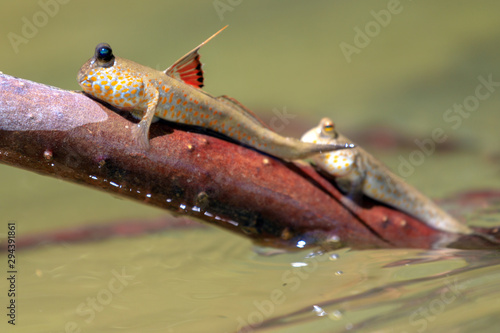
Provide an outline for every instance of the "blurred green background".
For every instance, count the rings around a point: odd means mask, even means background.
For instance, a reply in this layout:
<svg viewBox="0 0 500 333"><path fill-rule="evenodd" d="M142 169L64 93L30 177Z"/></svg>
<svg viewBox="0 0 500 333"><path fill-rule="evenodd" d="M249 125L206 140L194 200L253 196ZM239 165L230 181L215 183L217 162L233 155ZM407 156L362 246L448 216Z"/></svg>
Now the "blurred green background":
<svg viewBox="0 0 500 333"><path fill-rule="evenodd" d="M333 118L340 131L358 131L382 124L414 138L429 138L433 129L442 128L450 139L462 143L460 151L429 155L407 180L431 196L440 197L471 189L500 188L499 160L500 89L496 90L454 128L442 117L447 110L475 93L479 76L499 82L500 3L496 1L264 1L260 0L170 1L43 1L3 1L0 6L0 69L3 73L70 90L80 90L75 78L79 68L93 53L97 43L106 42L113 46L114 54L162 70L225 25L230 26L201 50L205 76L205 90L214 95L230 95L266 119L273 117L273 110L285 110L295 116L282 132L297 137L324 116ZM54 288L90 271L106 284L109 264L125 258L147 270L147 263L180 256L199 256L210 248L210 263L223 268L221 274L238 271L242 264L248 271L240 277L244 284L254 279L248 272L255 271L265 277L269 268L263 258L255 268L249 242L219 230L184 235L187 241L162 238L114 241L107 243L48 248L36 253L28 252L30 261L24 265L26 283L24 295L36 295L37 288ZM75 185L0 165L0 209L3 221L17 220L19 234L70 226L114 221L124 218L149 218L165 214L160 210ZM24 308L23 320L32 322L35 329L39 319L59 324L70 317L57 309L77 305L73 299L64 300L51 293L29 300L32 308ZM202 297L188 300L180 293L166 296L159 309L171 310L174 303L202 309L194 317L207 318L202 324L227 323L219 317L214 322ZM396 171L401 157L408 158L417 145L401 151L371 151ZM220 303L236 302L243 310L259 292L250 288L239 294L237 287L231 293L240 297L236 301L220 290ZM51 274L46 266L66 266L64 279L37 283L36 268ZM218 278L203 279L203 273L190 266L185 276L198 276L184 287L215 288ZM358 267L365 267L364 255L354 252L341 269L346 272L361 272ZM393 278L372 268L360 274L358 281L368 280L366 275L379 276L367 285L387 283ZM150 302L142 290L123 303ZM225 261L225 248L241 261L236 267ZM340 46L348 44L357 47L357 51L347 59ZM95 332L117 326L104 321L90 327ZM406 257L407 251L380 253L382 258ZM360 48L358 32L368 29L371 36ZM383 26L374 18L395 9ZM42 314L36 310L57 302L51 314ZM206 261L179 260L202 268ZM163 283L161 270L156 265L154 272ZM154 322L163 316L149 314L148 320ZM145 253L127 252L149 246ZM305 289L305 294L316 295L317 289ZM70 265L71 258L80 258L76 267ZM178 247L174 255L166 242ZM75 299L84 299L88 294L82 292ZM276 259L283 265L290 258ZM156 291L150 290L147 295L154 298ZM154 279L148 284L155 286L159 281ZM92 259L101 265L94 268ZM107 275L98 276L101 268ZM261 287L268 293L263 280ZM124 314L118 311L116 319Z"/></svg>

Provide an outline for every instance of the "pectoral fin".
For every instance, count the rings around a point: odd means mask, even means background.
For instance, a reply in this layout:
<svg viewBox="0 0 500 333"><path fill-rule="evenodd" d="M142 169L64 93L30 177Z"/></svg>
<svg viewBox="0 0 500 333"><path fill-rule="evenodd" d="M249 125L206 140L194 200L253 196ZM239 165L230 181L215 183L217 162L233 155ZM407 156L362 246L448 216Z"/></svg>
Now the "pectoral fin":
<svg viewBox="0 0 500 333"><path fill-rule="evenodd" d="M223 30L227 27L227 25L221 29L206 40L194 49L182 57L178 60L171 66L163 72L168 75L177 79L181 80L187 84L191 85L197 88L202 88L204 84L204 79L203 75L202 64L200 60L200 56L198 52L199 49Z"/></svg>

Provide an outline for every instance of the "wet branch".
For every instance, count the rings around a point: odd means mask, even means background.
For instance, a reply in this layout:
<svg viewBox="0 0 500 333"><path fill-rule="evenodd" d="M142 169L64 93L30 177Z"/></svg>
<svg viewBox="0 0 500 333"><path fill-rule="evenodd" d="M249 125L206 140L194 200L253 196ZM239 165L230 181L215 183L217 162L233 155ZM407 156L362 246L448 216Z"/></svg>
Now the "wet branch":
<svg viewBox="0 0 500 333"><path fill-rule="evenodd" d="M67 91L0 74L0 162L6 164L100 189L195 218L245 236L264 245L293 248L298 243L308 246L329 243L331 247L347 246L357 248L397 247L428 248L458 239L453 246L479 248L492 245L472 236L462 237L437 231L402 213L368 201L361 207L348 202L334 187L311 167L303 163L289 163L202 132L193 132L194 128L161 121L153 124L151 130L151 148L147 151L140 149L132 137L130 129L133 123L127 116L116 112L78 92Z"/></svg>

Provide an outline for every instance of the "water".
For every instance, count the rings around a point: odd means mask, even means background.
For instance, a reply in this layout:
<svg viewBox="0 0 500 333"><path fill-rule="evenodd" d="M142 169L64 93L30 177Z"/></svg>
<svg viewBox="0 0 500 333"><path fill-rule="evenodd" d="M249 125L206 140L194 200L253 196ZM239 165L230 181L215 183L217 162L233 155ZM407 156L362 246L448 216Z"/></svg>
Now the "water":
<svg viewBox="0 0 500 333"><path fill-rule="evenodd" d="M466 332L490 326L496 321L500 256L497 252L444 250L426 251L416 250L336 251L337 260L330 261L332 253L312 256L307 252L269 256L256 255L248 242L218 230L185 232L174 232L131 239L117 239L93 244L48 246L21 253L19 324L16 329L25 332L63 332L66 325L73 325L85 331L100 332L119 331L166 332L233 332L242 325L250 326L257 332L347 331L353 329L369 332L398 332L449 331Z"/></svg>
<svg viewBox="0 0 500 333"><path fill-rule="evenodd" d="M44 23L40 2L3 3L0 13L0 70L5 73L68 89L79 89L75 78L79 67L91 56L98 42L110 42L116 54L162 70L227 23L230 27L202 49L207 91L215 95L226 94L237 99L277 125L278 132L298 136L326 115L334 119L338 127L353 131L378 124L397 129L409 139L410 145L401 149L368 149L396 171L404 159L412 162L413 169L407 180L432 197L447 197L467 190L500 188L498 133L498 90L463 114L448 112L452 105L469 103L482 79L499 78L497 44L500 33L497 1L466 2L444 1L437 3L400 1L401 10L348 61L339 46L343 42L355 45L355 27L362 29L375 20L373 14L388 9L388 1L360 3L243 1L221 2L152 2L145 3L74 1L59 5ZM345 249L313 256L310 250L284 254L255 250L249 241L218 229L206 228L84 243L50 244L18 252L18 306L16 332L113 332L233 332L247 324L256 332L342 332L346 331L385 332L452 332L493 331L498 324L499 297L498 253L493 251L399 250L360 251ZM2 215L0 237L5 237L7 221L16 220L18 236L70 227L114 222L127 218L152 219L165 212L92 190L0 165L0 208ZM471 224L499 225L498 207L463 212ZM438 127L447 135L446 143L457 145L457 150L435 153L429 143ZM23 19L40 24L16 49L9 39L9 32L23 36ZM5 322L7 281L2 275L0 286L1 317L0 330L14 329ZM6 272L6 252L2 249L0 268ZM228 4L232 10L217 11L217 3ZM413 139L428 143L423 150ZM284 109L291 117L283 117Z"/></svg>

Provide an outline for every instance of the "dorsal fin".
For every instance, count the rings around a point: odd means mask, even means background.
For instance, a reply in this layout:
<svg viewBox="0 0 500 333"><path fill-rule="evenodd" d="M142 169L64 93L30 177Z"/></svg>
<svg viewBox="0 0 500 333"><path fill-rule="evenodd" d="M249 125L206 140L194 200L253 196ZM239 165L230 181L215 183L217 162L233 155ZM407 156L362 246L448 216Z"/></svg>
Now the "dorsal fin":
<svg viewBox="0 0 500 333"><path fill-rule="evenodd" d="M245 114L253 121L257 124L266 128L270 129L268 125L263 122L255 113L243 105L237 100L233 98L226 95L222 95L215 98L225 103L229 104L237 109L242 113Z"/></svg>
<svg viewBox="0 0 500 333"><path fill-rule="evenodd" d="M191 51L189 52L178 60L171 66L164 71L164 73L170 76L180 80L188 84L198 88L202 88L204 84L204 79L203 75L202 64L200 61L200 56L198 52L199 49L227 27L227 25L221 29Z"/></svg>

